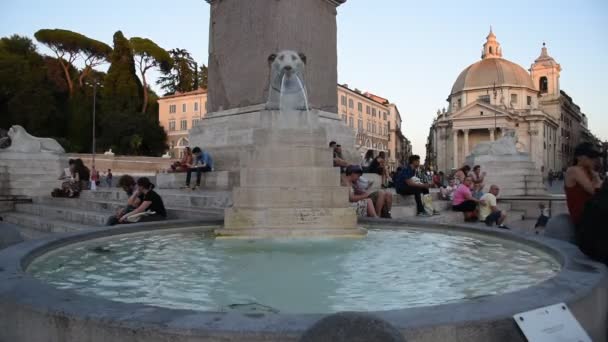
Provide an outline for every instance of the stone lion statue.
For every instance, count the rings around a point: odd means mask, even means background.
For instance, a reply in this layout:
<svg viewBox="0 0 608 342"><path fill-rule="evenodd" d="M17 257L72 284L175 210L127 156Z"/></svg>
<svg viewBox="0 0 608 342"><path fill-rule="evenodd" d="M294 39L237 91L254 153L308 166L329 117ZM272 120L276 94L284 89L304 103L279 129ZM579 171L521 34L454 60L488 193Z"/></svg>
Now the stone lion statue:
<svg viewBox="0 0 608 342"><path fill-rule="evenodd" d="M61 145L55 140L50 138L41 138L30 135L22 126L14 125L8 130L8 136L11 142L10 146L0 150L1 151L11 152L34 153L44 152L57 153L65 153L65 151Z"/></svg>
<svg viewBox="0 0 608 342"><path fill-rule="evenodd" d="M306 61L306 57L303 53L299 53L289 50L284 50L274 54L270 55L268 59L270 66L270 78L269 97L266 105L266 109L271 110L286 109L307 110L306 87L304 77L304 72Z"/></svg>
<svg viewBox="0 0 608 342"><path fill-rule="evenodd" d="M515 155L519 154L517 147L517 138L514 130L506 130L502 137L496 141L482 142L476 145L471 154L475 156L488 155Z"/></svg>

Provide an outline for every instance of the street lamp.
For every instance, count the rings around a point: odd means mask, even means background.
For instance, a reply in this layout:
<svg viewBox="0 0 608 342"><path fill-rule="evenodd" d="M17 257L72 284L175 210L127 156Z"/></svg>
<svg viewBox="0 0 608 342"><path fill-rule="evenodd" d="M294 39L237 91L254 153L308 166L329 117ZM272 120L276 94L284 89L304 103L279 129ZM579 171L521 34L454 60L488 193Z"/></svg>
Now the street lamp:
<svg viewBox="0 0 608 342"><path fill-rule="evenodd" d="M92 120L92 174L96 181L97 174L95 166L96 146L96 93L97 87L104 87L96 78L91 81L87 81L85 84L90 87L93 87L93 97Z"/></svg>

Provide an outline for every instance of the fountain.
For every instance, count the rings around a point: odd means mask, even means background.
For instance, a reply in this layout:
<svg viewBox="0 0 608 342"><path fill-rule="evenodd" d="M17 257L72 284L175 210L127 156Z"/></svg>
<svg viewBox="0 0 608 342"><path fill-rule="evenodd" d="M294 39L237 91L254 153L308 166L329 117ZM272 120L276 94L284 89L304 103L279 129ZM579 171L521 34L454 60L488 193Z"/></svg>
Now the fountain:
<svg viewBox="0 0 608 342"><path fill-rule="evenodd" d="M408 341L525 341L512 318L515 314L564 301L594 341L606 340L608 272L604 266L585 258L575 246L565 242L470 226L401 220L359 220L348 203L348 189L339 186L339 171L333 167L327 140L338 140L346 147L354 142L351 131L335 115L336 93L336 7L346 0L236 0L208 1L212 5L208 117L191 132L191 142L212 152L219 168L239 171L240 186L233 189L233 207L226 210L223 226L213 221L156 222L87 230L18 244L0 252L0 340L37 342L60 341L118 342L207 341L297 341L325 315L348 310L368 312L388 324ZM290 69L275 63L280 56L293 62ZM289 46L307 55L281 49Z"/></svg>
<svg viewBox="0 0 608 342"><path fill-rule="evenodd" d="M224 228L217 231L220 236L270 237L283 236L350 236L365 235L365 230L357 227L356 213L348 201L348 188L340 187L340 170L333 167L332 155L325 145L327 138L325 129L320 125L317 113L308 109L307 92L303 79L306 57L302 53L286 50L269 56L271 75L269 97L264 110L259 113L260 122L255 132L256 149L244 161L240 173L240 186L233 189L233 207L225 210Z"/></svg>

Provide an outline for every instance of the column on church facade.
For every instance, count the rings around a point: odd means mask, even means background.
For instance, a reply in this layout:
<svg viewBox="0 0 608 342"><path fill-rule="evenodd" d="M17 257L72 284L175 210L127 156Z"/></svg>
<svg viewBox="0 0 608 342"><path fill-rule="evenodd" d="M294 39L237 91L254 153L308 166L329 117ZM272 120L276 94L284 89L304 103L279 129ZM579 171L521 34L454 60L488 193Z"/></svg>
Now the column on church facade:
<svg viewBox="0 0 608 342"><path fill-rule="evenodd" d="M436 133L436 139L437 143L435 147L435 154L437 171L445 170L445 166L446 166L445 162L443 159L445 155L443 151L445 145L444 144L444 134L445 128L443 127L437 127L436 130L435 135Z"/></svg>
<svg viewBox="0 0 608 342"><path fill-rule="evenodd" d="M458 153L458 130L453 130L453 153L454 169L458 169L459 168Z"/></svg>
<svg viewBox="0 0 608 342"><path fill-rule="evenodd" d="M464 129L464 147L463 151L465 159L469 154L469 129Z"/></svg>
<svg viewBox="0 0 608 342"><path fill-rule="evenodd" d="M490 139L491 141L495 141L495 130L494 128L490 128L489 130L490 134Z"/></svg>

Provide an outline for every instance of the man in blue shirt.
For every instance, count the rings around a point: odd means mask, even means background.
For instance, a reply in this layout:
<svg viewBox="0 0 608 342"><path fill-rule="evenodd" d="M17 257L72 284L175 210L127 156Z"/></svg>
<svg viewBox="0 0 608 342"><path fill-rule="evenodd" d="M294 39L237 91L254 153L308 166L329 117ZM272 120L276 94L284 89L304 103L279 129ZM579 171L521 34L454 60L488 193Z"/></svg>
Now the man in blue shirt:
<svg viewBox="0 0 608 342"><path fill-rule="evenodd" d="M213 171L213 161L209 153L205 151L202 151L200 147L196 147L192 150L193 158L192 165L188 165L187 173L186 178L186 186L183 188L189 188L190 184L191 176L192 172L196 172L197 179L196 181L196 185L192 187L192 190L195 190L200 187L201 180L201 176L203 172L209 172Z"/></svg>
<svg viewBox="0 0 608 342"><path fill-rule="evenodd" d="M396 177L395 184L395 188L398 194L403 195L414 195L417 207L417 216L430 216L434 213L426 213L421 197L422 194L429 194L428 190L431 186L431 184L424 184L420 182L416 182L414 179L417 170L420 164L420 157L417 155L413 155L409 157L407 168L406 166Z"/></svg>

